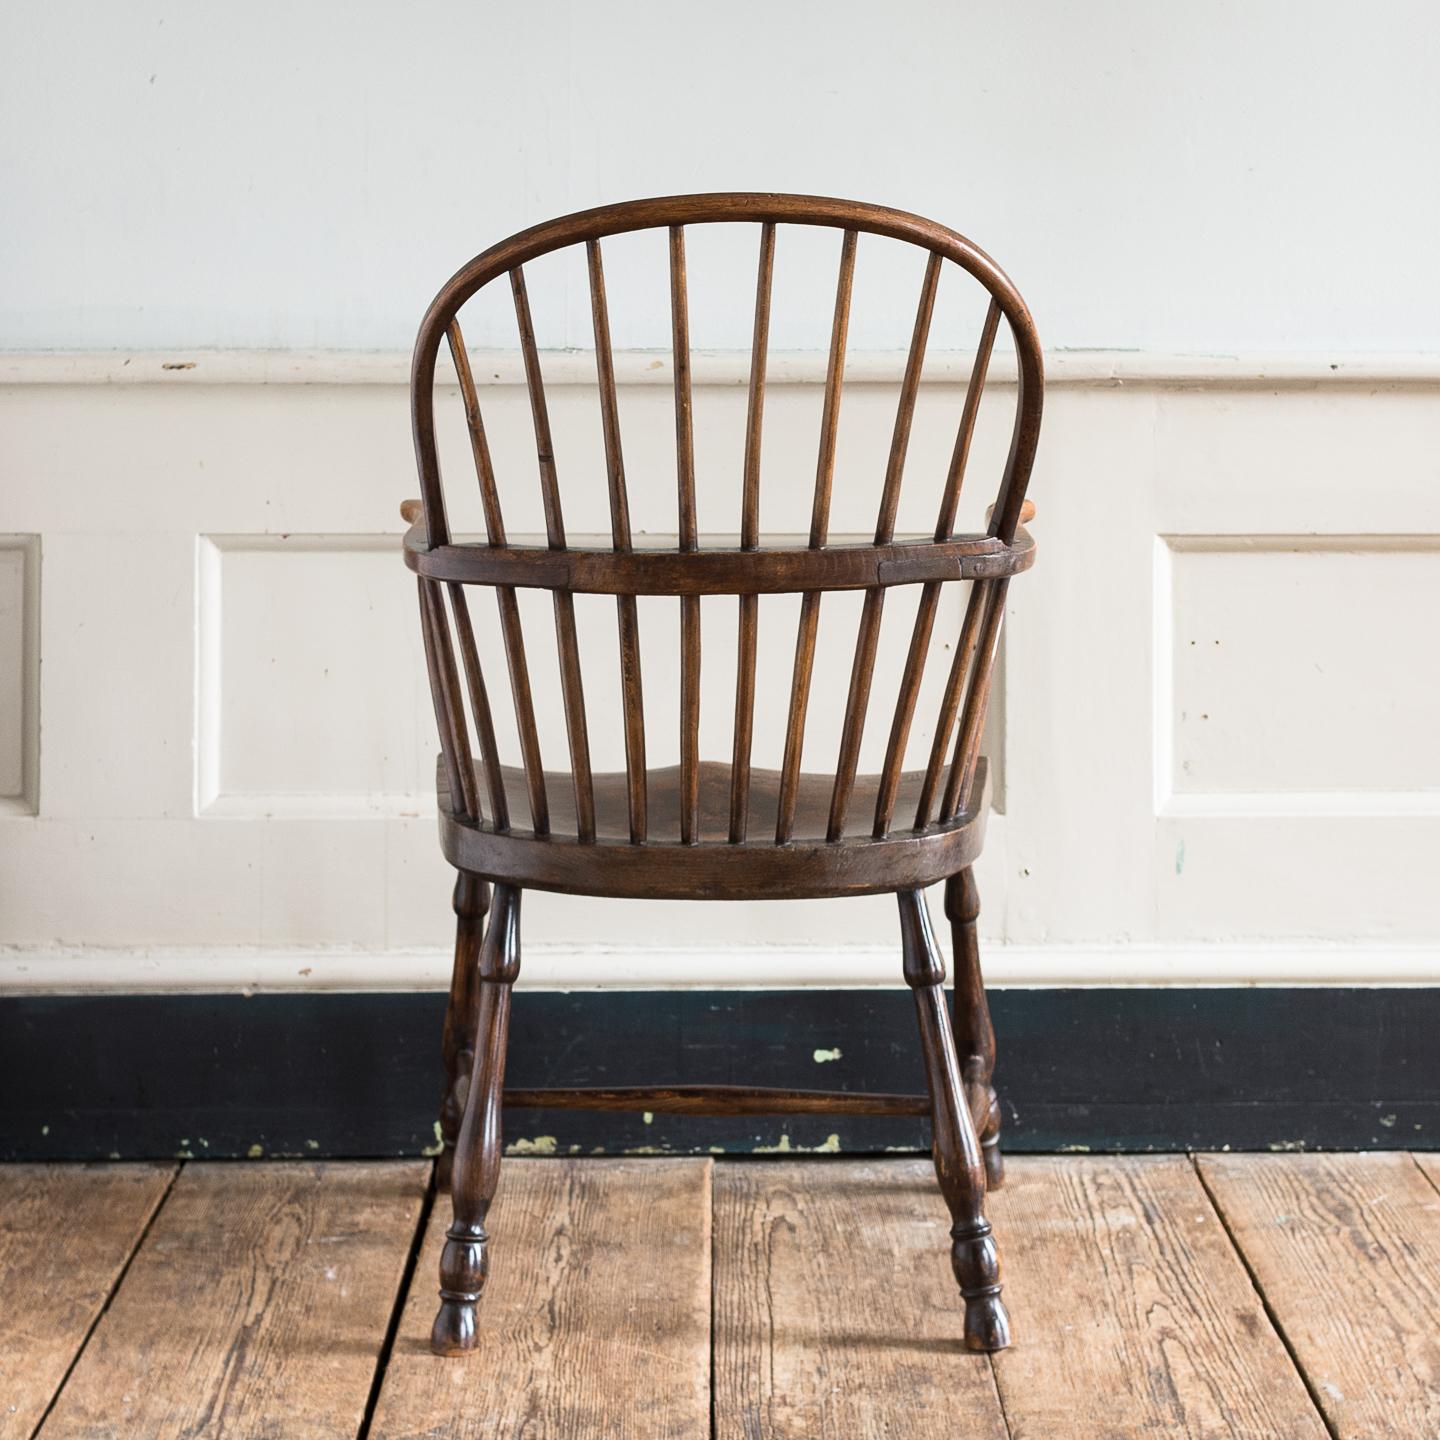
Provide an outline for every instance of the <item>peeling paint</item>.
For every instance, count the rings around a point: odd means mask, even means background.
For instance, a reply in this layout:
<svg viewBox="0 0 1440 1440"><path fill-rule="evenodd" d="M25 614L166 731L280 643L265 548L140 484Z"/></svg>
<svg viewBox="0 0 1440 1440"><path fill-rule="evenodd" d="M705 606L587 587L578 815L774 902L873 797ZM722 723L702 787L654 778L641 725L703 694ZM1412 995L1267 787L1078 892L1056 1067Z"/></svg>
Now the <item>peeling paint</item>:
<svg viewBox="0 0 1440 1440"><path fill-rule="evenodd" d="M47 1124L41 1127L41 1136L47 1136L50 1132L50 1126Z"/></svg>
<svg viewBox="0 0 1440 1440"><path fill-rule="evenodd" d="M265 1152L263 1145L257 1143L250 1145L247 1151L247 1158L254 1159L262 1158Z"/></svg>
<svg viewBox="0 0 1440 1440"><path fill-rule="evenodd" d="M433 1124L434 1144L422 1147L421 1154L427 1158L435 1158L443 1152L444 1147L443 1136L440 1123L437 1119Z"/></svg>
<svg viewBox="0 0 1440 1440"><path fill-rule="evenodd" d="M557 1153L558 1141L556 1136L538 1136L533 1139L520 1138L506 1146L506 1153L514 1156L533 1155L553 1156Z"/></svg>
<svg viewBox="0 0 1440 1440"><path fill-rule="evenodd" d="M842 1052L838 1046L832 1049L815 1049L813 1053L814 1063L819 1064L841 1060Z"/></svg>
<svg viewBox="0 0 1440 1440"><path fill-rule="evenodd" d="M319 1150L319 1144L318 1140L312 1139L307 1139L305 1143L308 1149L313 1150Z"/></svg>
<svg viewBox="0 0 1440 1440"><path fill-rule="evenodd" d="M838 1133L831 1133L824 1142L816 1146L792 1145L789 1134L782 1134L777 1144L753 1146L751 1154L802 1154L806 1153L819 1154L840 1154L840 1138Z"/></svg>
<svg viewBox="0 0 1440 1440"><path fill-rule="evenodd" d="M643 1124L649 1125L653 1124L654 1118L654 1112L645 1111L642 1115Z"/></svg>
<svg viewBox="0 0 1440 1440"><path fill-rule="evenodd" d="M1089 1145L1079 1144L1070 1144L1058 1146L1058 1153L1081 1154L1087 1154L1092 1153L1092 1149Z"/></svg>
<svg viewBox="0 0 1440 1440"><path fill-rule="evenodd" d="M1306 1146L1304 1140L1285 1140L1270 1143L1267 1148L1272 1152L1301 1153L1305 1151Z"/></svg>
<svg viewBox="0 0 1440 1440"><path fill-rule="evenodd" d="M1388 1128L1393 1128L1397 1122L1397 1114L1390 1114L1378 1117L1378 1123L1382 1126Z"/></svg>

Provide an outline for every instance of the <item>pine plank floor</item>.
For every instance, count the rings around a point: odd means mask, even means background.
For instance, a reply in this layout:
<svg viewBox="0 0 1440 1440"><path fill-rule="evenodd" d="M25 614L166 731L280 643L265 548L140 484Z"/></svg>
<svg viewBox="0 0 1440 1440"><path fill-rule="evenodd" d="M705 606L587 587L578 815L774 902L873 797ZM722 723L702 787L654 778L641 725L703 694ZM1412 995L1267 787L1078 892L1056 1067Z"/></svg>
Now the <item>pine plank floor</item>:
<svg viewBox="0 0 1440 1440"><path fill-rule="evenodd" d="M469 1361L434 1361L425 1349L448 1202L432 1204L428 1161L0 1167L0 1440L295 1437L694 1440L1121 1440L1162 1436L1302 1440L1440 1437L1440 1164L1433 1155L1388 1154L1016 1157L991 1205L1017 1344L994 1358L966 1354L947 1253L948 1221L927 1162L912 1160L507 1159L492 1219L493 1267L482 1315L490 1341Z"/></svg>

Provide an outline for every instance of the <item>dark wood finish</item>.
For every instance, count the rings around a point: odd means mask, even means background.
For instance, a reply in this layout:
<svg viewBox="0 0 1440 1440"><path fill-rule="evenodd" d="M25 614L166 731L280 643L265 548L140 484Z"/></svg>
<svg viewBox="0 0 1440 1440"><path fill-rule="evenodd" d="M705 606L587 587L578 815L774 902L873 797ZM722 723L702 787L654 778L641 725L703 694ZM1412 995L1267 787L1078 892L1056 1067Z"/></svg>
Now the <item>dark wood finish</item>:
<svg viewBox="0 0 1440 1440"><path fill-rule="evenodd" d="M995 1033L985 992L979 957L977 922L980 909L979 895L972 868L968 867L945 883L945 914L951 925L955 968L953 988L954 1029L961 1072L975 1113L974 1097L984 1097L976 1120L985 1164L988 1190L998 1189L1004 1182L1003 1160L999 1147L1001 1120L999 1101L992 1083L996 1056Z"/></svg>
<svg viewBox="0 0 1440 1440"><path fill-rule="evenodd" d="M897 702L875 811L874 836L882 839L889 831L895 806L897 786L921 684L941 591L940 582L930 578L924 585L918 605L911 644ZM992 299L978 345L934 534L936 545L950 544L981 397L1000 317L999 307Z"/></svg>
<svg viewBox="0 0 1440 1440"><path fill-rule="evenodd" d="M480 763L484 774L486 795L489 805L489 824L501 833L509 828L509 807L504 785L499 748L486 684L480 662L465 588L457 583L447 586L460 648L464 673L476 729Z"/></svg>
<svg viewBox="0 0 1440 1440"><path fill-rule="evenodd" d="M817 555L825 553L835 464L839 414L858 233L848 228L843 235L827 372L809 540L810 550ZM792 838L819 618L821 590L808 588L803 594L798 628L775 837L777 844L786 844Z"/></svg>
<svg viewBox="0 0 1440 1440"><path fill-rule="evenodd" d="M575 621L573 594L561 587L551 591L559 656L564 713L570 756L578 836L583 840L593 838L593 804L587 724ZM563 551L566 547L566 536L544 385L523 273L517 265L510 277L535 437L540 484L549 548ZM528 718L532 729L534 722L532 710Z"/></svg>
<svg viewBox="0 0 1440 1440"><path fill-rule="evenodd" d="M404 1275L415 1243L430 1173L429 1163L413 1160L345 1163L188 1164L183 1168L39 1433L55 1440L102 1440L117 1436L175 1440L204 1436L350 1437L360 1433L375 1372L383 1356Z"/></svg>
<svg viewBox="0 0 1440 1440"><path fill-rule="evenodd" d="M474 1040L477 1033L480 997L479 954L490 897L490 887L474 873L460 870L457 874L452 903L457 922L453 969L442 1040L442 1055L445 1078L439 1124L442 1149L437 1161L436 1179L442 1191L449 1189L455 1147L463 1118L474 1059Z"/></svg>
<svg viewBox="0 0 1440 1440"><path fill-rule="evenodd" d="M700 1115L842 1114L847 1115L929 1115L929 1097L918 1095L800 1091L760 1087L694 1086L506 1090L503 1105L513 1108L582 1109ZM980 1103L988 1110L989 1101L987 1096Z"/></svg>
<svg viewBox="0 0 1440 1440"><path fill-rule="evenodd" d="M923 891L899 893L904 978L914 994L931 1103L933 1159L940 1186L951 1215L951 1264L965 1301L964 1343L969 1350L992 1351L1004 1348L1010 1341L1009 1318L1002 1300L999 1261L990 1223L985 1216L986 1173L979 1140L966 1098L943 988L945 969L934 937Z"/></svg>
<svg viewBox="0 0 1440 1440"><path fill-rule="evenodd" d="M1011 1182L993 1201L995 1218L1012 1238L1007 1290L1026 1319L1025 1341L994 1358L995 1373L1013 1436L1049 1437L1204 1437L1208 1440L1325 1440L1327 1432L1187 1156L1079 1156L1013 1159Z"/></svg>
<svg viewBox="0 0 1440 1440"><path fill-rule="evenodd" d="M775 223L762 223L756 292L744 454L740 546L746 558L759 547L759 481L765 380L775 240ZM750 773L756 678L758 599L754 592L744 592L738 599L737 676L734 714L729 839L732 844L743 843L747 837L750 797ZM757 569L752 561L746 568Z"/></svg>
<svg viewBox="0 0 1440 1440"><path fill-rule="evenodd" d="M457 890L460 931L446 1046L445 1154L454 1136L454 1220L442 1261L442 1305L431 1343L443 1355L476 1347L475 1310L488 1264L485 1218L495 1192L509 988L518 968L518 906L522 887L612 897L774 899L896 892L900 902L905 975L917 1002L940 1184L952 1214L952 1262L966 1301L966 1345L988 1351L1009 1341L994 1244L983 1210L987 1167L998 1184L999 1108L990 1083L994 1052L975 942L972 864L979 852L988 802L980 741L1009 580L1034 562L1033 542L1021 527L1040 421L1043 375L1035 326L1013 285L985 254L953 231L902 211L818 197L730 194L673 197L600 208L535 227L486 250L443 287L421 325L412 370L412 412L422 505L406 509L405 561L420 579L427 659L441 740L440 829L445 856L474 882ZM838 230L840 252L808 542L803 548L762 547L762 450L771 307L779 230L794 223ZM738 547L702 546L698 523L685 234L690 225L741 221L758 225L758 255L742 467ZM634 547L601 242L637 229L666 230L673 357L678 529L674 543ZM852 289L861 234L908 242L926 256L870 544L830 546L828 538ZM570 246L585 247L612 544L608 550L569 546L525 265ZM546 546L508 543L492 456L457 314L478 289L506 277L511 290L536 446ZM947 272L978 283L989 297L933 532L927 539L895 535L938 286ZM916 1114L915 1097L768 1093L744 1087L650 1088L573 1094L521 1091L527 1103L725 1113ZM955 535L954 525L992 351L1003 322L1016 348L1019 377L1011 442L985 535ZM592 772L574 595L615 595L625 750L624 773ZM864 591L835 764L807 773L802 764L822 598L832 590ZM666 595L680 603L680 765L666 770L647 765L637 598ZM760 595L801 595L781 770L753 769ZM459 543L451 536L435 440L434 379L442 339L454 362L485 519L485 543ZM729 763L706 762L699 751L701 596L737 596L737 664ZM551 592L570 769L543 771L516 596L519 586ZM887 596L896 585L922 587L880 774L858 774ZM496 590L521 751L519 768L502 764L464 592L477 584ZM944 583L971 588L925 771L905 767ZM922 889L944 880L956 947L958 1055ZM496 885L490 926L473 963L483 881ZM477 735L467 733L466 695Z"/></svg>
<svg viewBox="0 0 1440 1440"><path fill-rule="evenodd" d="M871 689L884 602L884 589L877 586L865 592L833 789L827 836L832 841L842 837L854 782ZM901 388L874 538L875 547L892 544L919 383L940 274L941 257L932 251L928 259ZM923 666L925 656L911 653L910 662Z"/></svg>
<svg viewBox="0 0 1440 1440"><path fill-rule="evenodd" d="M497 1269L482 1306L486 1338L473 1366L437 1364L426 1351L430 1293L419 1277L433 1273L445 1231L437 1211L432 1217L368 1434L372 1440L433 1440L438 1437L508 1440L710 1440L711 1161L684 1159L511 1160L493 1212L508 1263Z"/></svg>
<svg viewBox="0 0 1440 1440"><path fill-rule="evenodd" d="M687 286L683 226L672 226L669 231L678 500L678 550L693 555L699 548L695 471ZM693 844L698 840L698 810L701 637L699 596L681 595L681 806L680 843Z"/></svg>
<svg viewBox="0 0 1440 1440"><path fill-rule="evenodd" d="M0 1359L0 1437L29 1437L34 1435L131 1258L176 1173L175 1165L127 1165L93 1166L23 1165L0 1168Z"/></svg>
<svg viewBox="0 0 1440 1440"><path fill-rule="evenodd" d="M484 1224L498 1186L501 1138L501 1098L506 1057L511 992L520 964L520 891L504 883L495 887L491 917L480 947L476 966L479 992L474 1029L475 1038L471 1074L450 1180L453 1217L440 1261L441 1305L431 1332L431 1348L438 1355L461 1354L478 1345L475 1313L489 1270L488 1235Z"/></svg>
<svg viewBox="0 0 1440 1440"><path fill-rule="evenodd" d="M1440 1195L1424 1173L1436 1174L1435 1158L1394 1153L1254 1156L1207 1155L1198 1157L1199 1172L1245 1259L1292 1354L1310 1379L1312 1394L1338 1440L1440 1435Z"/></svg>
<svg viewBox="0 0 1440 1440"><path fill-rule="evenodd" d="M936 884L972 863L980 852L989 805L983 756L968 810L945 825L895 833L882 843L870 838L868 810L873 803L878 776L859 777L855 787L860 812L848 822L856 828L837 841L827 839L823 828L811 839L818 804L828 814L833 782L829 775L800 775L795 838L783 846L729 844L730 769L719 761L699 765L699 844L672 844L653 837L678 833L680 769L673 767L650 772L651 843L639 847L624 840L626 782L622 771L594 776L597 840L587 842L561 834L534 836L514 827L502 836L483 826L459 822L441 795L441 842L445 855L457 869L506 878L527 888L625 898L779 899L884 893ZM753 770L749 789L754 810L768 834L776 816L780 771ZM912 804L924 778L917 771L901 776L900 802ZM514 800L521 795L522 772L508 767L503 772ZM571 814L558 792L556 823L573 825ZM725 828L715 831L717 814L725 817Z"/></svg>
<svg viewBox="0 0 1440 1440"><path fill-rule="evenodd" d="M601 254L598 239L587 241L594 335L602 412L604 444L609 493L613 549L619 554L631 550L630 515L621 446L618 404L614 374ZM619 594L616 601L619 637L629 815L629 839L634 844L644 843L647 834L645 736L637 607L635 594Z"/></svg>
<svg viewBox="0 0 1440 1440"><path fill-rule="evenodd" d="M1005 578L1029 568L1034 559L1034 543L1022 532L1010 546L989 536L968 536L940 541L907 541L801 549L767 548L753 550L714 548L692 551L646 550L619 552L574 548L561 552L533 546L468 547L455 545L426 550L422 525L406 536L405 553L408 566L425 578L463 584L510 585L593 594L683 596L778 593L881 588L929 582Z"/></svg>

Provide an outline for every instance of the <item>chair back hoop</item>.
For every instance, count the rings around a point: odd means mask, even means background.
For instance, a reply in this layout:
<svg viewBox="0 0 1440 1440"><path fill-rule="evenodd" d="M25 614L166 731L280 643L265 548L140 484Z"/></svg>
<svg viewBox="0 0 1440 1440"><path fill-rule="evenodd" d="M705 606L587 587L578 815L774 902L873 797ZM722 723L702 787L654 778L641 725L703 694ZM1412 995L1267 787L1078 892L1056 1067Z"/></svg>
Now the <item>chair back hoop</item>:
<svg viewBox="0 0 1440 1440"><path fill-rule="evenodd" d="M858 231L908 242L959 265L990 291L1008 323L1016 345L1020 391L1015 430L990 531L1008 542L1014 536L1038 441L1044 384L1043 358L1033 319L1013 282L988 254L959 233L919 215L867 203L827 197L764 193L727 192L650 198L601 206L537 224L487 248L455 273L438 292L422 321L413 353L411 387L414 439L427 528L432 545L449 542L434 436L433 385L440 344L461 307L483 286L520 266L556 250L638 230L730 222L807 225Z"/></svg>
<svg viewBox="0 0 1440 1440"><path fill-rule="evenodd" d="M419 576L423 636L442 749L442 791L450 816L499 838L510 834L517 805L531 812L527 842L568 836L584 847L605 838L609 804L622 806L629 842L791 846L801 817L820 811L821 844L856 843L849 815L857 797L874 806L868 839L886 841L900 805L914 806L909 836L973 820L976 785L985 772L978 750L1009 578L1034 561L1025 495L1038 441L1043 395L1043 360L1033 321L1015 286L990 257L963 236L921 216L855 201L783 194L727 193L663 197L600 207L534 225L484 250L445 283L422 320L411 365L412 420L422 503L405 541L406 562ZM776 226L830 227L843 233L809 545L787 549L759 548L760 451ZM690 225L754 222L760 235L738 548L701 547L697 526L684 237ZM679 529L674 549L636 551L632 546L601 243L606 237L652 228L669 231ZM829 545L827 534L857 234L907 241L928 255L872 544ZM567 545L545 394L524 272L529 261L580 244L586 250L613 543L605 550ZM990 296L933 541L896 540L894 530L909 436L941 267L947 260L976 279ZM457 317L472 295L504 276L512 291L538 456L547 545L509 544L478 397ZM678 820L678 837L651 832L652 775L646 765L636 597L673 596L681 604L681 762L657 808ZM821 796L800 765L822 593L861 590L864 598L838 757ZM617 606L626 761L621 794L592 774L574 611L575 594L613 594ZM985 535L953 535L956 505L996 333L1003 318L1015 343L1018 391L1008 452ZM758 595L785 592L802 595L783 763L779 772L750 772L755 702ZM700 597L721 594L740 597L733 753L728 767L703 766L699 757ZM552 592L570 765L564 805L551 817L557 776L542 765L516 588ZM447 340L454 360L481 493L488 543L452 543L437 452L434 394L440 346ZM895 585L921 586L919 609L881 774L856 777L886 592ZM925 773L902 771L942 584L972 581ZM490 703L468 610L467 586L494 589L522 760L518 769L500 763ZM752 794L764 812L765 842L752 837ZM718 784L729 794L718 821L711 793Z"/></svg>

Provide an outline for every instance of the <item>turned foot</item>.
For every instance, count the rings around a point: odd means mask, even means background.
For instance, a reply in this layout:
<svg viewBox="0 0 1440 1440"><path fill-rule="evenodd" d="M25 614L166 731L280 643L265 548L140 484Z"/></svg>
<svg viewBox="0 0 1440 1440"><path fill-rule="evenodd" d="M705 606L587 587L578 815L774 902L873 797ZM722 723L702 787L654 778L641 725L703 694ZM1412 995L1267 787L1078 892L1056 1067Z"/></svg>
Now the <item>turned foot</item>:
<svg viewBox="0 0 1440 1440"><path fill-rule="evenodd" d="M978 1225L957 1225L952 1228L952 1267L965 1302L964 1342L968 1350L990 1352L1006 1348L1011 1342L1009 1318L1002 1300L998 1254L989 1224L981 1220Z"/></svg>
<svg viewBox="0 0 1440 1440"><path fill-rule="evenodd" d="M1008 1348L1011 1343L1010 1321L1005 1305L998 1294L965 1298L964 1344L968 1350L976 1352L995 1352Z"/></svg>
<svg viewBox="0 0 1440 1440"><path fill-rule="evenodd" d="M440 1307L432 1327L430 1344L432 1352L440 1356L459 1356L474 1350L478 1346L477 1304L482 1295L489 1265L488 1237L482 1227L458 1237L453 1225L442 1254L440 1268Z"/></svg>

